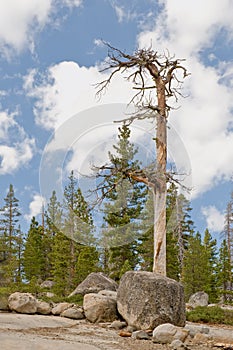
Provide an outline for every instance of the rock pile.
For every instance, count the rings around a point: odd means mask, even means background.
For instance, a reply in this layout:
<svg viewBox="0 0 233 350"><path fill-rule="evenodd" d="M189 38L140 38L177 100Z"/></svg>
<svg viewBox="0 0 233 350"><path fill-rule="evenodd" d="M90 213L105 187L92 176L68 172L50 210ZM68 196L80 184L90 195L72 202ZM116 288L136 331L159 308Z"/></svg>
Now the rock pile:
<svg viewBox="0 0 233 350"><path fill-rule="evenodd" d="M77 294L77 291L84 296L83 302L82 306L67 302L55 304L39 300L29 293L21 293L17 292L10 295L8 302L0 303L0 310L2 304L4 311L9 310L19 313L49 315L59 316L77 320L86 320L93 323L107 323L107 327L118 331L120 336L134 339L149 340L155 343L164 344L170 344L171 349L177 350L186 348L190 342L197 344L211 344L218 342L222 344L231 344L233 347L233 332L223 332L219 330L208 327L195 325L185 322L185 308L183 288L178 282L172 280L153 273L138 271L139 272L129 271L121 279L118 289L116 283L102 274L90 274L85 281L81 283L71 295ZM208 304L208 294L201 292L193 296L189 301L189 307L195 308L198 305ZM104 286L103 290L99 289Z"/></svg>

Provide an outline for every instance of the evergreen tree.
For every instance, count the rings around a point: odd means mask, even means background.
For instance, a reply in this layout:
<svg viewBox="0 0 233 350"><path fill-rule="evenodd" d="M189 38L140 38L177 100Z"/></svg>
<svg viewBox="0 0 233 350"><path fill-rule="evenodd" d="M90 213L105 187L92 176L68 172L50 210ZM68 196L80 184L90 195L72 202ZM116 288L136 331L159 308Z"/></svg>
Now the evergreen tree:
<svg viewBox="0 0 233 350"><path fill-rule="evenodd" d="M88 275L89 274L93 272L97 272L99 269L99 256L98 252L95 247L89 246L86 246L82 247L76 263L76 275L75 282L78 284L82 282Z"/></svg>
<svg viewBox="0 0 233 350"><path fill-rule="evenodd" d="M217 243L216 239L213 239L208 229L206 229L204 235L203 243L208 262L208 267L207 265L208 272L206 280L206 286L205 291L208 293L209 297L209 301L212 303L216 302L218 297L217 280Z"/></svg>
<svg viewBox="0 0 233 350"><path fill-rule="evenodd" d="M69 288L71 289L75 287L76 282L79 278L78 277L77 265L78 257L84 245L87 246L91 245L93 246L95 242L94 236L92 231L93 227L93 222L90 210L88 204L85 199L80 188L78 187L77 180L74 175L74 171L71 171L68 184L65 188L64 193L65 205L65 209L64 232L70 240L70 252L69 279Z"/></svg>
<svg viewBox="0 0 233 350"><path fill-rule="evenodd" d="M114 176L109 176L106 186L113 189L105 194L104 220L107 227L102 233L102 243L105 242L105 248L109 248L108 255L108 263L110 276L119 281L121 271L127 260L128 268L134 269L138 262L138 258L136 250L138 237L136 233L138 224L139 216L142 210L145 199L145 195L147 191L145 186L131 179L130 181L124 174L124 170L128 168L136 170L140 168L140 164L135 158L137 151L134 146L130 141L130 129L126 124L119 128L118 141L113 147L114 153L109 152L109 156L110 166L116 170Z"/></svg>
<svg viewBox="0 0 233 350"><path fill-rule="evenodd" d="M19 210L19 200L15 197L13 185L11 183L6 198L4 198L5 204L0 210L1 217L0 222L0 245L1 249L0 254L1 270L2 278L7 280L7 283L11 282L15 282L17 274L17 269L18 265L17 260L17 241L19 233L18 229L16 226L19 220L19 217L21 214Z"/></svg>
<svg viewBox="0 0 233 350"><path fill-rule="evenodd" d="M208 291L208 286L206 283L208 280L209 269L208 271L209 264L208 257L206 253L205 247L203 245L201 241L201 236L199 232L195 233L197 234L189 237L188 248L189 249L185 250L184 257L182 273L182 282L184 286L185 294L187 300L195 292L202 291Z"/></svg>
<svg viewBox="0 0 233 350"><path fill-rule="evenodd" d="M56 257L53 253L54 253L54 243L56 236L60 231L62 227L62 210L61 205L57 199L56 193L57 192L53 191L48 204L47 209L45 213L45 225L44 234L45 250L46 264L45 268L46 272L46 279L53 278L54 274L54 268Z"/></svg>
<svg viewBox="0 0 233 350"><path fill-rule="evenodd" d="M24 272L26 278L29 282L33 279L37 282L42 282L45 278L45 269L46 259L44 253L43 229L43 228L36 220L34 216L31 221L30 228L26 240L25 244L25 248L23 256L23 260Z"/></svg>
<svg viewBox="0 0 233 350"><path fill-rule="evenodd" d="M219 251L219 259L217 267L218 269L217 277L219 290L224 302L226 302L228 298L229 290L231 290L232 272L232 265L230 259L229 252L229 248L226 239L224 239L221 244Z"/></svg>
<svg viewBox="0 0 233 350"><path fill-rule="evenodd" d="M138 246L138 250L140 258L140 259L139 263L142 270L147 271L152 271L153 265L153 256L154 246L153 248L154 240L154 230L153 223L154 221L153 202L152 194L149 190L146 203L141 215L143 219L142 221L142 225L141 230L142 232L139 239L140 242Z"/></svg>
<svg viewBox="0 0 233 350"><path fill-rule="evenodd" d="M228 203L226 209L225 217L225 221L223 233L228 247L229 260L233 263L233 192L232 192L230 201Z"/></svg>

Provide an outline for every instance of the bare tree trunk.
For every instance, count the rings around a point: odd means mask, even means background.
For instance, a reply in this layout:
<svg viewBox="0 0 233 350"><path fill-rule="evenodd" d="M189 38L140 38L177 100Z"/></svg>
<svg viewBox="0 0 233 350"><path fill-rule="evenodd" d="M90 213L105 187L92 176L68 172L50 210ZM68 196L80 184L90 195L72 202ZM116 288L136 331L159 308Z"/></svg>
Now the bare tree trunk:
<svg viewBox="0 0 233 350"><path fill-rule="evenodd" d="M153 193L154 205L154 253L153 272L166 276L166 202L167 190L166 175L167 153L167 126L166 105L165 84L160 77L156 82L157 90L158 108L158 112L156 116L156 170L155 179L156 177L155 185Z"/></svg>

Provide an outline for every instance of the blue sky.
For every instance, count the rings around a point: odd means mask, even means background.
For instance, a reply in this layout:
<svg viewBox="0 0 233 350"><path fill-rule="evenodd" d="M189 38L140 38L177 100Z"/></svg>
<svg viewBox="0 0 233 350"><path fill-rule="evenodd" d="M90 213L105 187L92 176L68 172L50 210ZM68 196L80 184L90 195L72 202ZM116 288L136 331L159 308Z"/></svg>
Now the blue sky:
<svg viewBox="0 0 233 350"><path fill-rule="evenodd" d="M150 47L162 53L167 50L179 58L186 58L185 65L191 74L184 84L184 91L188 97L179 100L178 109L171 112L170 119L171 129L182 144L181 149L170 150L171 157L178 163L186 158L192 173L190 180L193 190L190 197L193 210L192 217L198 230L202 232L207 226L216 238L223 228L224 212L232 190L231 177L233 173L233 93L233 4L231 0L189 0L133 0L20 0L10 0L0 3L0 177L1 206L10 183L14 185L17 197L20 201L22 216L22 224L26 229L30 216L40 213L42 197L45 196L39 182L39 176L48 176L49 187L61 187L60 177L64 178L68 172L78 164L83 170L95 155L99 161L104 161L103 148L110 144L115 129L112 125L113 116L109 116L109 108L103 106L115 104L116 111L128 102L132 94L131 86L124 81L122 76L116 77L107 92L100 101L96 99L94 84L104 79L106 74L99 72L107 55L106 47L102 45L101 40L107 41L116 47L129 53L138 48ZM49 178L49 172L42 161L48 153L54 159L60 151L63 158L56 162L57 178ZM147 127L138 125L133 128L134 142L140 144L142 137L139 129ZM72 120L77 130L77 136L69 130ZM59 140L46 146L49 141Z"/></svg>

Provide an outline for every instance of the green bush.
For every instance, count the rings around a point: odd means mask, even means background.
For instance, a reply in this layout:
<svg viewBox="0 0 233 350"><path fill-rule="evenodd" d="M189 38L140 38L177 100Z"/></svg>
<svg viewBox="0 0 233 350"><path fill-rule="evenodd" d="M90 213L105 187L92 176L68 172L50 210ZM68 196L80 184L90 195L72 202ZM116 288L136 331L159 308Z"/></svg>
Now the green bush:
<svg viewBox="0 0 233 350"><path fill-rule="evenodd" d="M197 307L193 310L187 312L186 317L187 320L193 322L199 322L217 324L224 324L233 325L233 311L229 310L224 310L221 308L217 306L212 306L214 307Z"/></svg>

